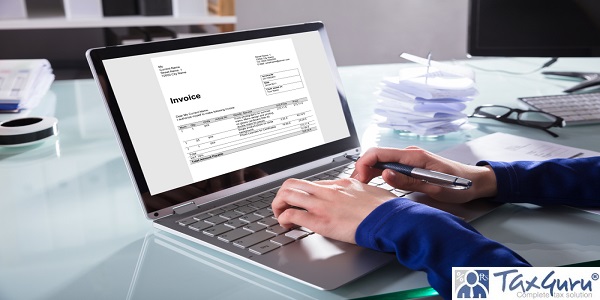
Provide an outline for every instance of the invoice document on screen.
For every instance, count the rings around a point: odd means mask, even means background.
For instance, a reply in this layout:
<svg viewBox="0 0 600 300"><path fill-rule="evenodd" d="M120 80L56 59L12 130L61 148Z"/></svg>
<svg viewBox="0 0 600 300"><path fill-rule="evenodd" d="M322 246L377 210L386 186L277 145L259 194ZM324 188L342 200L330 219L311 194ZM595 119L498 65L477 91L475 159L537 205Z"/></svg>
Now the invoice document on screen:
<svg viewBox="0 0 600 300"><path fill-rule="evenodd" d="M324 143L313 105L293 43L291 39L283 39L210 50L185 53L152 58L151 60L174 126L194 180L198 181L316 146Z"/></svg>

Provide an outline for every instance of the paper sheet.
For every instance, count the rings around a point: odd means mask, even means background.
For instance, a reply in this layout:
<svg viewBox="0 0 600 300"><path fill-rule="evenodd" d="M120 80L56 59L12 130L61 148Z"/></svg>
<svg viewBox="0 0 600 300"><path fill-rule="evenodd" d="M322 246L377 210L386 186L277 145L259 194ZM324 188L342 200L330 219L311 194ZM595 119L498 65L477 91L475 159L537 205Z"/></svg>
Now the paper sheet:
<svg viewBox="0 0 600 300"><path fill-rule="evenodd" d="M402 53L400 56L403 58L416 63L426 66L428 65L441 71L447 73L460 77L465 77L474 80L475 74L473 70L469 68L463 66L446 64L447 63L441 63L436 61L430 60L413 55L406 53Z"/></svg>
<svg viewBox="0 0 600 300"><path fill-rule="evenodd" d="M405 92L424 99L452 98L475 97L478 93L477 89L473 88L463 89L465 90L455 89L438 89L430 87L428 88L424 88L419 84L408 80L400 81L399 77L390 77L385 79L381 82L388 87L402 92Z"/></svg>
<svg viewBox="0 0 600 300"><path fill-rule="evenodd" d="M600 156L600 152L571 147L562 145L513 135L504 133L494 133L473 140L441 152L440 155L468 164L474 164L481 160L511 161L526 160L537 161L558 158L585 157Z"/></svg>
<svg viewBox="0 0 600 300"><path fill-rule="evenodd" d="M600 152L571 147L553 143L541 141L503 133L493 133L443 151L438 154L457 161L472 165L481 160L510 161L517 161L521 160L538 161L556 158L570 158L600 156ZM595 214L600 214L600 210L596 209L582 209Z"/></svg>

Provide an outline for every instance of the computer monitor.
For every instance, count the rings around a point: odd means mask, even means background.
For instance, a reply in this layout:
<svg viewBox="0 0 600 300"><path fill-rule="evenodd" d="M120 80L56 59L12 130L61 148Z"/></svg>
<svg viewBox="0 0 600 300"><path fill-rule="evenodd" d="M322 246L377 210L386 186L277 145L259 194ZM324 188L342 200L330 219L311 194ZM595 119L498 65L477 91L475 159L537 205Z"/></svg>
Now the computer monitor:
<svg viewBox="0 0 600 300"><path fill-rule="evenodd" d="M600 1L596 0L471 0L469 6L468 53L472 56L534 57L600 57Z"/></svg>
<svg viewBox="0 0 600 300"><path fill-rule="evenodd" d="M468 26L467 51L470 56L534 57L550 57L555 58L541 67L548 66L560 57L600 57L600 0L470 0ZM574 92L593 86L600 85L600 73L582 72L541 72L546 75L582 78L584 81L575 86L565 90L565 92Z"/></svg>

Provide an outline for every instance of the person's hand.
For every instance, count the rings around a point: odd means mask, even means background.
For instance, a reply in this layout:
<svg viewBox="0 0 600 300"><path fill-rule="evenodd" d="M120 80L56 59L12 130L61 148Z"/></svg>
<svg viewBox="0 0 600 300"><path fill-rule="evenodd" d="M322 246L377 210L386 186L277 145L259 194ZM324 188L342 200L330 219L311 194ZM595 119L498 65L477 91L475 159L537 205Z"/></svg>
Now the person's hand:
<svg viewBox="0 0 600 300"><path fill-rule="evenodd" d="M337 180L312 182L296 179L288 179L280 188L272 203L273 213L283 227L289 228L295 225L303 226L321 235L338 240L355 244L355 234L359 224L377 207L382 203L395 197L395 195L383 189L365 184L350 178Z"/></svg>
<svg viewBox="0 0 600 300"><path fill-rule="evenodd" d="M351 177L365 183L378 176L382 176L385 182L394 187L403 190L422 192L439 201L455 203L463 203L479 198L496 196L496 180L494 172L490 167L466 165L437 155L417 147L412 146L405 149L385 148L372 148L367 150L356 163L356 168ZM371 167L378 162L397 162L411 166L440 172L472 180L472 188L465 190L454 190L422 182L423 181L389 170L380 170Z"/></svg>

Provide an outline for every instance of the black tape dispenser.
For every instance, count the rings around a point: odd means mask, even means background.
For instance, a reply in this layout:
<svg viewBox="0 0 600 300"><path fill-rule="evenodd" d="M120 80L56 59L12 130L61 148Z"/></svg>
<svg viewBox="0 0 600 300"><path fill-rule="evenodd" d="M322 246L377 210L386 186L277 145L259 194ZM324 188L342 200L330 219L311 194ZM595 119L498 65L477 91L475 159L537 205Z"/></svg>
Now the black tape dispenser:
<svg viewBox="0 0 600 300"><path fill-rule="evenodd" d="M0 122L0 146L13 146L28 145L40 141L58 134L57 126L58 120L53 117L27 117Z"/></svg>

